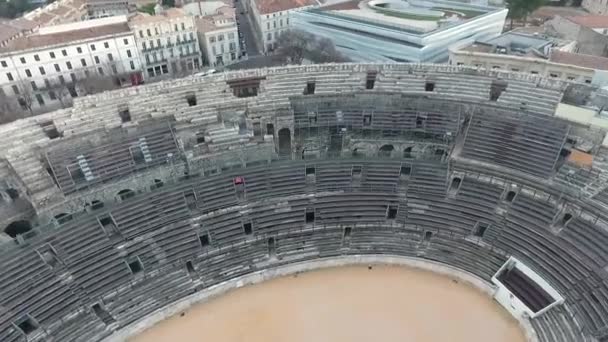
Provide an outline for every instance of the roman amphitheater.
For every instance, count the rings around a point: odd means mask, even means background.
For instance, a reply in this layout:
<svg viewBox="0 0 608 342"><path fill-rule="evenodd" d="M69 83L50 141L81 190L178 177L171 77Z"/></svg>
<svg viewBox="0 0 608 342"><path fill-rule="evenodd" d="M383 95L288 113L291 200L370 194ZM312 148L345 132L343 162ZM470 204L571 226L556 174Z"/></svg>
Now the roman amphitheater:
<svg viewBox="0 0 608 342"><path fill-rule="evenodd" d="M202 295L325 264L330 265L408 261L451 272L487 288L490 296L528 329L528 340L541 342L608 341L608 130L598 114L585 121L568 114L606 106L606 95L586 84L573 84L516 73L441 65L379 64L332 64L247 70L163 82L76 99L74 107L0 125L0 218L2 225L0 256L0 341L121 341L201 300Z"/></svg>

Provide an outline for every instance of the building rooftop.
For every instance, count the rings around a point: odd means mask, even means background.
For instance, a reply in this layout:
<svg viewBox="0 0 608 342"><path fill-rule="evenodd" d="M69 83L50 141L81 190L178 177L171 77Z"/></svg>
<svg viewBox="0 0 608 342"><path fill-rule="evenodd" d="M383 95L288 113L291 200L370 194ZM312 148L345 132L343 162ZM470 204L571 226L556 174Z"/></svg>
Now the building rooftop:
<svg viewBox="0 0 608 342"><path fill-rule="evenodd" d="M179 8L168 8L163 11L160 15L151 15L147 13L138 13L134 16L130 17L129 22L135 24L145 24L165 21L165 20L173 18L178 18L183 17L188 15L185 11Z"/></svg>
<svg viewBox="0 0 608 342"><path fill-rule="evenodd" d="M31 49L64 44L68 44L75 41L85 40L95 38L123 33L129 33L130 29L126 23L125 23L94 27L90 28L42 35L35 34L17 38L11 41L5 46L0 49L0 53L8 53Z"/></svg>
<svg viewBox="0 0 608 342"><path fill-rule="evenodd" d="M608 16L602 15L586 15L584 16L573 16L565 17L569 20L582 26L590 28L608 28Z"/></svg>
<svg viewBox="0 0 608 342"><path fill-rule="evenodd" d="M560 45L560 42L545 37L512 32L507 32L497 37L476 42L461 49L462 51L492 53L506 55L542 57L547 57L551 48Z"/></svg>
<svg viewBox="0 0 608 342"><path fill-rule="evenodd" d="M277 12L286 11L292 9L301 7L318 5L318 2L315 0L254 0L258 9L261 14L267 14Z"/></svg>
<svg viewBox="0 0 608 342"><path fill-rule="evenodd" d="M551 52L550 59L551 62L573 65L597 70L608 70L608 58L604 57L583 54L567 52L555 50Z"/></svg>
<svg viewBox="0 0 608 342"><path fill-rule="evenodd" d="M236 25L234 9L226 6L218 10L218 14L200 17L196 19L196 23L197 27L200 32L207 32L232 26Z"/></svg>

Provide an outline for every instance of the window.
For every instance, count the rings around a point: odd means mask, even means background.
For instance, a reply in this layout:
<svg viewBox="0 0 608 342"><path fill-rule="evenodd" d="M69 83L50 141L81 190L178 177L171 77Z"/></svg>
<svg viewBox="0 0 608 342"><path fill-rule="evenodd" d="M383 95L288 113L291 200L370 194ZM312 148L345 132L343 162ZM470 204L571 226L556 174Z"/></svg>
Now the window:
<svg viewBox="0 0 608 342"><path fill-rule="evenodd" d="M61 70L59 64L54 64L54 67L57 72L60 72Z"/></svg>
<svg viewBox="0 0 608 342"><path fill-rule="evenodd" d="M97 56L95 56L94 59L95 63L98 64L100 63L99 57Z"/></svg>
<svg viewBox="0 0 608 342"><path fill-rule="evenodd" d="M537 71L531 71L530 73L533 75L538 75L539 72Z"/></svg>
<svg viewBox="0 0 608 342"><path fill-rule="evenodd" d="M149 36L151 36L151 32L150 29L147 29L146 32L147 32L147 36L151 37Z"/></svg>
<svg viewBox="0 0 608 342"><path fill-rule="evenodd" d="M41 75L45 75L46 73L44 67L40 66L39 69Z"/></svg>
<svg viewBox="0 0 608 342"><path fill-rule="evenodd" d="M280 19L279 23L280 25L278 26L283 27L283 19Z"/></svg>
<svg viewBox="0 0 608 342"><path fill-rule="evenodd" d="M141 29L139 32L139 35L142 39L144 37L143 32Z"/></svg>
<svg viewBox="0 0 608 342"><path fill-rule="evenodd" d="M87 66L86 61L83 57L81 60L81 63L84 68L85 67Z"/></svg>
<svg viewBox="0 0 608 342"><path fill-rule="evenodd" d="M397 206L391 205L390 204L387 208L386 218L389 219L396 219L398 210Z"/></svg>
<svg viewBox="0 0 608 342"><path fill-rule="evenodd" d="M21 57L20 60L22 64L25 64L26 63L26 59L23 57Z"/></svg>
<svg viewBox="0 0 608 342"><path fill-rule="evenodd" d="M67 56L67 52L65 49L61 51L61 52L63 56Z"/></svg>
<svg viewBox="0 0 608 342"><path fill-rule="evenodd" d="M586 79L583 81L587 84L591 84L592 80L590 79Z"/></svg>
<svg viewBox="0 0 608 342"><path fill-rule="evenodd" d="M143 265L140 260L139 257L128 262L128 265L129 269L133 275L139 274L139 273L143 272Z"/></svg>
<svg viewBox="0 0 608 342"><path fill-rule="evenodd" d="M77 47L77 53L82 53L82 48L81 47Z"/></svg>
<svg viewBox="0 0 608 342"><path fill-rule="evenodd" d="M363 126L370 126L372 122L372 116L371 114L367 114L363 116Z"/></svg>
<svg viewBox="0 0 608 342"><path fill-rule="evenodd" d="M56 96L55 92L51 90L50 92L49 90L49 98L52 100L56 100Z"/></svg>
<svg viewBox="0 0 608 342"><path fill-rule="evenodd" d="M243 224L243 228L245 235L251 235L253 232L252 224L249 222Z"/></svg>
<svg viewBox="0 0 608 342"><path fill-rule="evenodd" d="M488 223L478 222L473 232L473 235L479 237L483 237L483 236L489 227Z"/></svg>
<svg viewBox="0 0 608 342"><path fill-rule="evenodd" d="M133 61L130 61L130 66L131 70L135 70L135 66Z"/></svg>
<svg viewBox="0 0 608 342"><path fill-rule="evenodd" d="M64 75L60 75L58 78L61 84L65 84L65 80L63 76Z"/></svg>
<svg viewBox="0 0 608 342"><path fill-rule="evenodd" d="M195 94L191 94L186 96L186 99L189 106L196 106L197 104L197 100Z"/></svg>
<svg viewBox="0 0 608 342"><path fill-rule="evenodd" d="M159 33L158 27L155 27L154 30L155 30L155 34L158 35Z"/></svg>
<svg viewBox="0 0 608 342"><path fill-rule="evenodd" d="M102 67L98 67L98 72L100 75L104 75L104 72Z"/></svg>
<svg viewBox="0 0 608 342"><path fill-rule="evenodd" d="M224 39L224 37L221 33L219 36L218 34L218 42L221 41L225 40Z"/></svg>
<svg viewBox="0 0 608 342"><path fill-rule="evenodd" d="M270 22L267 22L267 30L270 30Z"/></svg>
<svg viewBox="0 0 608 342"><path fill-rule="evenodd" d="M42 94L36 94L35 97L39 105L42 106L44 105L44 101L41 95Z"/></svg>
<svg viewBox="0 0 608 342"><path fill-rule="evenodd" d="M123 39L123 41L124 45L128 45L129 43L128 39L127 38Z"/></svg>
<svg viewBox="0 0 608 342"><path fill-rule="evenodd" d="M156 43L157 41L157 47L161 47L162 43L161 45L161 40L159 39L157 39Z"/></svg>
<svg viewBox="0 0 608 342"><path fill-rule="evenodd" d="M109 48L109 43L108 42L104 42L104 48L107 48L105 49Z"/></svg>
<svg viewBox="0 0 608 342"><path fill-rule="evenodd" d="M271 33L267 33L267 39L268 41L272 40L272 36Z"/></svg>
<svg viewBox="0 0 608 342"><path fill-rule="evenodd" d="M72 65L71 62L67 61L69 62L66 62L67 69L70 70L72 69Z"/></svg>
<svg viewBox="0 0 608 342"><path fill-rule="evenodd" d="M35 61L40 61L40 58L38 54L35 54L34 57Z"/></svg>
<svg viewBox="0 0 608 342"><path fill-rule="evenodd" d="M178 32L176 31L178 31L178 25L176 24L174 24L174 31Z"/></svg>
<svg viewBox="0 0 608 342"><path fill-rule="evenodd" d="M209 38L209 42L211 43L215 43L216 41L215 36L210 36ZM178 43L179 41L179 36L178 38Z"/></svg>
<svg viewBox="0 0 608 342"><path fill-rule="evenodd" d="M76 75L74 73L70 73L70 77L73 83L77 82L76 81Z"/></svg>
<svg viewBox="0 0 608 342"><path fill-rule="evenodd" d="M7 67L7 65L6 61L0 61L0 65L3 67Z"/></svg>
<svg viewBox="0 0 608 342"><path fill-rule="evenodd" d="M45 87L50 88L51 86L50 81L48 79L44 79L44 81Z"/></svg>
<svg viewBox="0 0 608 342"><path fill-rule="evenodd" d="M14 79L11 73L9 72L10 73L6 73L7 78L9 81L13 81Z"/></svg>
<svg viewBox="0 0 608 342"><path fill-rule="evenodd" d="M185 25L182 21L181 25L181 29L184 30L185 30Z"/></svg>
<svg viewBox="0 0 608 342"><path fill-rule="evenodd" d="M210 243L209 236L208 234L203 234L199 235L199 240L201 244L202 247L206 247L209 246Z"/></svg>
<svg viewBox="0 0 608 342"><path fill-rule="evenodd" d="M18 328L24 333L22 334L28 335L32 333L37 330L39 326L37 322L30 316L26 315L24 316L18 320L18 323L15 323Z"/></svg>
<svg viewBox="0 0 608 342"><path fill-rule="evenodd" d="M277 20L273 21L273 27L275 30L277 25L276 21Z"/></svg>
<svg viewBox="0 0 608 342"><path fill-rule="evenodd" d="M229 33L228 34L228 39L233 40L234 38L235 37L233 32Z"/></svg>
<svg viewBox="0 0 608 342"><path fill-rule="evenodd" d="M315 214L314 209L308 208L310 209L306 209L305 216L305 222L308 223L314 223L315 219Z"/></svg>
<svg viewBox="0 0 608 342"><path fill-rule="evenodd" d="M38 90L37 85L35 81L31 81L30 83L32 88L34 91Z"/></svg>
<svg viewBox="0 0 608 342"><path fill-rule="evenodd" d="M96 51L96 48L94 44L92 44L90 45L91 51Z"/></svg>
<svg viewBox="0 0 608 342"><path fill-rule="evenodd" d="M512 68L511 71L515 72L519 72L521 70L517 68Z"/></svg>
<svg viewBox="0 0 608 342"><path fill-rule="evenodd" d="M127 52L128 59L129 58L133 57L132 56L132 54L130 50L125 51Z"/></svg>
<svg viewBox="0 0 608 342"><path fill-rule="evenodd" d="M54 52L50 52L50 54L49 52L50 58L55 59L56 57Z"/></svg>
<svg viewBox="0 0 608 342"><path fill-rule="evenodd" d="M117 74L117 68L115 64L112 64L111 67L113 74Z"/></svg>
<svg viewBox="0 0 608 342"><path fill-rule="evenodd" d="M491 69L501 69L501 67L496 65L491 67L493 68Z"/></svg>
<svg viewBox="0 0 608 342"><path fill-rule="evenodd" d="M554 73L550 73L550 77L554 78L558 78L559 77L558 74Z"/></svg>
<svg viewBox="0 0 608 342"><path fill-rule="evenodd" d="M110 53L108 54L107 55L109 61L113 61L113 55Z"/></svg>
<svg viewBox="0 0 608 342"><path fill-rule="evenodd" d="M163 64L161 67L163 75L164 74L168 74L168 68L166 64Z"/></svg>
<svg viewBox="0 0 608 342"><path fill-rule="evenodd" d="M150 63L150 58L148 54L146 54L145 57L146 63L150 64L148 63Z"/></svg>
<svg viewBox="0 0 608 342"><path fill-rule="evenodd" d="M142 42L142 46L143 50L146 50L146 42Z"/></svg>
<svg viewBox="0 0 608 342"><path fill-rule="evenodd" d="M315 93L315 82L313 81L308 81L306 87L304 94L305 95L310 95Z"/></svg>
<svg viewBox="0 0 608 342"><path fill-rule="evenodd" d="M19 89L16 85L12 85L12 89L15 95L19 95L20 94Z"/></svg>

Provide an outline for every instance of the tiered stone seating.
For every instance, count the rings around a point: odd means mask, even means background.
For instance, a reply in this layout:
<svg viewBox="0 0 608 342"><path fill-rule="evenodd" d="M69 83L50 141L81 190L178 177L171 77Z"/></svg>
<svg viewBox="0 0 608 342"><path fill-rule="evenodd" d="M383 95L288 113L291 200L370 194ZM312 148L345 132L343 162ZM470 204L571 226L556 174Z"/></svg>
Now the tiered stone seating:
<svg viewBox="0 0 608 342"><path fill-rule="evenodd" d="M576 165L557 163L571 124L551 116L564 88L561 82L502 72L433 65L332 64L248 70L168 81L76 99L74 107L0 126L0 177L10 177L26 190L22 197L35 213L34 230L0 245L0 341L98 341L197 291L250 273L296 262L336 256L370 254L412 257L450 265L473 274L488 282L509 256L515 256L538 273L565 297L565 303L530 321L541 342L591 341L608 331L608 285L606 275L608 232L607 196L601 162L585 176ZM236 97L231 86L249 78L261 82L256 96ZM390 154L369 151L363 159L349 149L358 145L396 147ZM105 201L120 189L136 189L93 209L91 198L98 189ZM280 129L290 129L289 150L279 156ZM24 336L17 321L29 318L39 326ZM66 167L78 166L86 182L76 183ZM496 81L507 86L496 100L489 95ZM306 143L317 144L318 153L313 156L301 153ZM128 147L138 146L144 163L138 164ZM59 186L55 185L44 164L47 155ZM155 184L147 177L160 169L165 173ZM46 220L64 211L71 220Z"/></svg>

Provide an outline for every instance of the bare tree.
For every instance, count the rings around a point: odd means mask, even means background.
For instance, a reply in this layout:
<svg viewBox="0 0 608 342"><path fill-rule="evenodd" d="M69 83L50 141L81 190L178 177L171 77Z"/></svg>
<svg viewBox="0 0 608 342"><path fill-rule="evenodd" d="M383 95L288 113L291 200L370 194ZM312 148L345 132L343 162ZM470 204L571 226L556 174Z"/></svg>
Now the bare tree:
<svg viewBox="0 0 608 342"><path fill-rule="evenodd" d="M0 92L0 124L2 124L13 121L26 116L21 109L14 97L8 97L4 92Z"/></svg>
<svg viewBox="0 0 608 342"><path fill-rule="evenodd" d="M19 105L25 110L28 110L31 115L33 115L33 111L32 109L34 101L34 94L30 84L29 84L24 81L18 81L17 86L19 91L18 100Z"/></svg>
<svg viewBox="0 0 608 342"><path fill-rule="evenodd" d="M277 39L277 47L275 54L283 59L285 63L296 64L301 64L305 58L315 63L347 62L351 60L344 56L336 49L334 44L330 39L317 37L305 31L291 29L282 33Z"/></svg>
<svg viewBox="0 0 608 342"><path fill-rule="evenodd" d="M93 94L109 90L112 90L120 87L120 85L117 81L117 70L115 64L106 62L99 65L94 72L94 73L80 77L74 86L76 86L86 94Z"/></svg>

